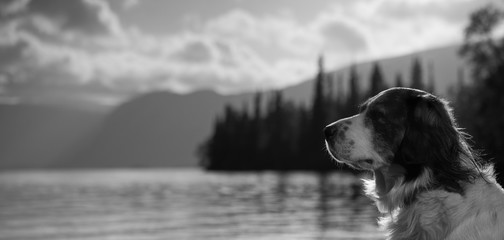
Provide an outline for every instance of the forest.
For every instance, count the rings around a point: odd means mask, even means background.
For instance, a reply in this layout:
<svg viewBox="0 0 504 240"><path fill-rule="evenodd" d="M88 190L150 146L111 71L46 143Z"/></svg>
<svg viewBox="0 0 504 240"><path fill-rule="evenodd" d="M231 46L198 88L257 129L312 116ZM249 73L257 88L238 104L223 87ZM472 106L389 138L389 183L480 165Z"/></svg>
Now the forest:
<svg viewBox="0 0 504 240"><path fill-rule="evenodd" d="M334 84L344 79L332 77L324 71L324 60L322 56L318 60L318 72L314 80L312 106L297 105L290 101L284 99L282 91L276 91L269 93L256 92L252 104L252 111L246 108L236 109L230 106L226 106L223 116L218 117L214 125L213 135L200 148L201 163L204 168L210 170L310 170L321 171L350 170L330 159L325 150L322 130L328 124L338 119L356 114L359 104L366 99L388 88L379 63L375 61L369 79L370 83L368 91L362 91L359 84L360 80L354 65L350 69L348 75L348 89L344 91L334 92ZM423 67L419 58L415 58L411 65L411 87L434 92L434 83L433 74L429 74L429 85L423 82ZM401 74L396 74L395 86L404 86Z"/></svg>
<svg viewBox="0 0 504 240"><path fill-rule="evenodd" d="M318 72L314 78L313 90L313 98L309 106L297 105L290 101L285 100L281 90L268 93L256 92L250 108L237 109L227 105L223 114L216 119L212 135L200 147L198 151L202 168L209 170L308 170L320 171L351 170L330 159L325 150L322 131L323 127L335 120L355 114L358 106L362 101L389 87L386 82L394 82L394 86L402 86L421 89L435 94L435 80L430 66L426 72L421 58L413 59L406 81L399 72L393 81L385 81L379 62L375 62L369 76L358 76L355 66L351 66L348 75L348 89L338 89L335 93L334 86L344 79L332 77L325 72L323 58L318 59ZM450 94L451 106L455 109L454 113L461 128L472 136L471 142L481 153L483 160L495 163L496 173L504 173L504 95L504 40L496 35L496 30L500 25L504 17L504 10L488 5L472 13L469 18L469 23L464 30L464 40L459 50L460 56L467 61L471 72L470 79L466 81L463 75L459 74L458 84L453 86ZM360 77L368 77L369 89L362 89L359 84Z"/></svg>

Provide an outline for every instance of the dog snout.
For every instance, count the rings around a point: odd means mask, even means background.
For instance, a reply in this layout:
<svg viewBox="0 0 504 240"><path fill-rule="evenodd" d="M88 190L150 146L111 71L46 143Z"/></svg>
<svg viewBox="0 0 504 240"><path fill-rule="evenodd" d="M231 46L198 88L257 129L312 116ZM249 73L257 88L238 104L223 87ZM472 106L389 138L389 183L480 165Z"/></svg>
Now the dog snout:
<svg viewBox="0 0 504 240"><path fill-rule="evenodd" d="M333 123L329 125L324 128L324 133L326 140L330 140L335 136L338 134L338 129L337 125Z"/></svg>
<svg viewBox="0 0 504 240"><path fill-rule="evenodd" d="M338 141L342 141L346 139L346 133L352 123L351 119L349 118L345 118L347 119L342 119L338 121L332 123L328 125L324 128L324 134L327 141L336 139Z"/></svg>

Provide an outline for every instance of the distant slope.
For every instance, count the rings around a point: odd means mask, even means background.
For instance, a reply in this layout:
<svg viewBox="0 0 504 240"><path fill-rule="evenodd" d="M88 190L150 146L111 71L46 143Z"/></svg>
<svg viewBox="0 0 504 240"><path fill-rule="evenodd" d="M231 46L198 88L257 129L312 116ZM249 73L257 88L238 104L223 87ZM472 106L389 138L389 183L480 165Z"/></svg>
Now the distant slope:
<svg viewBox="0 0 504 240"><path fill-rule="evenodd" d="M449 88L457 82L457 72L459 68L467 68L467 64L459 57L457 53L459 46L455 45L420 52L392 58L384 59L378 61L384 74L385 79L390 86L395 85L395 77L397 73L401 73L405 85L409 86L411 76L410 71L413 58L418 57L422 60L423 68L424 83L427 82L429 63L433 68L436 89L436 93L442 95L446 95ZM309 103L312 98L312 78L311 80L284 89L284 96L287 98L299 103ZM368 89L371 69L374 61L356 64L356 68L360 79L360 85L362 90ZM335 92L338 92L338 75L343 79L342 88L343 93L348 89L347 84L349 70L350 66L334 70L328 72L329 76L333 79L334 83ZM464 69L467 80L468 70Z"/></svg>
<svg viewBox="0 0 504 240"><path fill-rule="evenodd" d="M81 148L86 144L87 140L99 126L105 115L103 111L90 110L89 108L71 108L64 106L55 106L35 104L0 104L0 169L25 168L53 168L55 163L64 159L73 152Z"/></svg>
<svg viewBox="0 0 504 240"><path fill-rule="evenodd" d="M242 105L251 95L222 96L210 91L204 91L186 95L181 95L163 91L145 94L131 99L113 109L97 109L81 102L77 104L62 104L62 98L57 104L45 102L40 104L4 100L0 107L0 169L51 168L119 168L142 167L197 167L196 148L211 134L213 122L227 102L235 102Z"/></svg>
<svg viewBox="0 0 504 240"><path fill-rule="evenodd" d="M102 168L147 167L197 166L196 150L199 145L211 135L214 122L217 116L222 114L226 104L241 108L246 105L251 110L252 93L222 96L210 91L202 91L185 95L181 95L163 91L158 91L135 97L108 111L96 111L87 104L62 104L60 99L53 99L42 104L12 104L0 103L0 169L21 168ZM423 60L424 77L427 78L427 68L430 61L434 68L437 94L445 95L449 86L456 83L458 68L465 65L456 54L457 46L446 47L379 61L387 81L391 86L394 82L396 73L401 71L405 85L409 85L411 61L417 55ZM309 80L298 85L286 88L283 92L286 99L305 104L311 103L313 82ZM372 62L356 64L362 89L367 89ZM334 83L335 88L342 87L344 93L347 88L348 67L328 72L335 82L340 75L343 80L342 84ZM32 89L27 96L37 95L37 89ZM54 97L53 93L43 98Z"/></svg>
<svg viewBox="0 0 504 240"><path fill-rule="evenodd" d="M118 167L167 167L196 166L196 146L202 142L211 132L212 124L216 114L223 108L227 98L208 91L184 95L179 95L167 92L153 92L132 99L117 107L107 118L102 127L89 146L75 160L66 163L66 167L103 167L107 168Z"/></svg>

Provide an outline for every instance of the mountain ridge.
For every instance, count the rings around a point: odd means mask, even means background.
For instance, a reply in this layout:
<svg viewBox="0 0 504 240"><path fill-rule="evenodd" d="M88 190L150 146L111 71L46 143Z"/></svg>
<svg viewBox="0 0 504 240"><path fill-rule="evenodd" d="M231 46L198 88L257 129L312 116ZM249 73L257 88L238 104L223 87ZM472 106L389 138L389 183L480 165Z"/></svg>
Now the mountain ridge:
<svg viewBox="0 0 504 240"><path fill-rule="evenodd" d="M49 117L51 111L43 104L19 112L25 104L10 105L9 111L0 111L1 119L11 119L8 125L0 122L0 131L8 133L1 140L4 144L0 146L0 159L11 159L7 161L0 161L0 169L25 168L80 168L195 167L199 164L196 156L198 146L210 136L215 119L222 114L227 104L237 108L247 107L251 111L253 92L227 95L222 95L210 90L201 90L187 94L179 94L166 91L156 91L133 97L114 108L98 112L89 110L57 110L64 111ZM409 85L409 71L413 58L418 57L423 61L425 82L427 78L429 65L433 68L437 93L447 97L449 88L457 82L457 72L461 69L465 69L466 64L457 54L458 46L454 45L376 61L380 63L387 84L392 87L397 71L402 74L405 85ZM311 103L313 91L313 77L301 83L281 89L285 99L298 104L307 105ZM349 66L327 72L328 77L334 80L334 92L344 94L347 84ZM361 89L367 89L370 71L374 61L370 61L355 65L360 78ZM55 139L53 132L61 132L61 125L67 125L61 139ZM45 116L45 124L34 120L27 122L26 118L35 119ZM9 142L10 138L21 139L16 142L20 146L13 146L14 142ZM47 134L33 138L33 132ZM49 147L54 149L51 154L44 155ZM30 159L39 156L44 159ZM6 150L11 156L5 156ZM30 146L22 145L30 142ZM14 130L6 131L7 127Z"/></svg>

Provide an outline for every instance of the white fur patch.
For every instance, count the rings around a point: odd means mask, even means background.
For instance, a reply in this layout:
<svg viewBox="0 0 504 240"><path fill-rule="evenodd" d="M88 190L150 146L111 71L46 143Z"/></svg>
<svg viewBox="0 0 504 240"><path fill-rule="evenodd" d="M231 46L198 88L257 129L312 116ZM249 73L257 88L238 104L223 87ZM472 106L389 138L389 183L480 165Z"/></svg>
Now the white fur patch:
<svg viewBox="0 0 504 240"><path fill-rule="evenodd" d="M376 201L376 204L380 212L385 213L391 213L398 208L402 208L404 203L404 199L411 196L414 192L420 190L424 188L430 184L432 180L432 173L429 169L424 169L418 178L413 181L405 183L404 181L404 177L398 177L395 181L394 185L388 193L384 195L379 195L376 188L376 184L374 179L363 179L364 187L366 195Z"/></svg>
<svg viewBox="0 0 504 240"><path fill-rule="evenodd" d="M390 192L384 196L377 196L374 190L374 181L365 179L366 192L375 199L380 211L388 214L380 220L380 225L388 230L389 240L404 239L435 239L458 240L481 240L504 239L504 190L496 183L492 169L488 168L483 171L483 176L470 183L464 185L465 193L464 195L439 189L426 191L419 193L411 205L403 206L400 198L406 196L419 187L425 186L431 177L431 171L424 171L418 179L410 183L401 184L402 179L398 179Z"/></svg>
<svg viewBox="0 0 504 240"><path fill-rule="evenodd" d="M333 143L332 144L328 143L328 148L334 151L335 158L342 162L355 166L359 166L368 169L375 169L381 167L386 163L382 156L377 151L372 141L373 137L372 129L369 129L364 123L364 113L340 120L335 123L341 130L339 131L344 131L344 139L340 139ZM373 160L372 165L367 166L363 166L362 160L365 160L369 159ZM344 130L345 126L349 129Z"/></svg>

